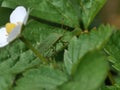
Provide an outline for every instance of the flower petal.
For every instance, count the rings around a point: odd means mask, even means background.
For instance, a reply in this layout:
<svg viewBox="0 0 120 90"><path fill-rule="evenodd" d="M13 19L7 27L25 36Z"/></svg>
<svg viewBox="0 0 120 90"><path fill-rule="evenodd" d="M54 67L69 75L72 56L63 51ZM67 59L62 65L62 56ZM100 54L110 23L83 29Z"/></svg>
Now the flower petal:
<svg viewBox="0 0 120 90"><path fill-rule="evenodd" d="M26 9L22 6L19 6L11 13L10 18L10 22L13 23L17 24L18 22L23 23L24 23L24 21L26 17L27 13Z"/></svg>
<svg viewBox="0 0 120 90"><path fill-rule="evenodd" d="M19 24L11 31L13 32L9 33L7 40L7 42L10 42L17 38L20 34L21 32L22 25L20 24Z"/></svg>
<svg viewBox="0 0 120 90"><path fill-rule="evenodd" d="M4 27L0 29L0 48L6 46L9 42L7 40L8 37L7 34L5 27Z"/></svg>
<svg viewBox="0 0 120 90"><path fill-rule="evenodd" d="M27 13L24 19L23 24L26 25L29 15L29 8L27 12Z"/></svg>

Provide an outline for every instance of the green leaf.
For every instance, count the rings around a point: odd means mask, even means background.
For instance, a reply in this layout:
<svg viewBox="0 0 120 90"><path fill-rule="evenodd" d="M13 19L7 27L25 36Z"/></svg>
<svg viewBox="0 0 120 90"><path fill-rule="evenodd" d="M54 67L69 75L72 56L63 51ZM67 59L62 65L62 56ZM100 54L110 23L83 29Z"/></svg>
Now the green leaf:
<svg viewBox="0 0 120 90"><path fill-rule="evenodd" d="M1 62L10 58L18 56L19 54L26 51L27 50L29 49L25 46L24 42L23 44L20 40L15 40L15 41L11 43L5 47L4 48L0 48L0 62Z"/></svg>
<svg viewBox="0 0 120 90"><path fill-rule="evenodd" d="M53 33L53 36L54 34L58 34L58 38L60 36L66 32L65 30L61 28L57 28L44 24L38 22L33 20L32 20L28 22L22 34L23 34L23 36L35 46L37 47L46 40L47 37L51 35L51 37ZM52 37L57 37L57 35L55 36Z"/></svg>
<svg viewBox="0 0 120 90"><path fill-rule="evenodd" d="M43 62L35 56L32 51L28 50L30 51L27 51L23 53L18 57L20 58L16 60L19 60L14 64L16 65L12 66L9 72L16 74L20 73L26 70L27 69L32 68L38 66Z"/></svg>
<svg viewBox="0 0 120 90"><path fill-rule="evenodd" d="M18 76L16 75L19 74L27 69L37 66L41 64L41 61L38 59L36 57L31 51L27 49L25 45L19 40L16 40L12 43L11 43L7 46L3 48L0 48L0 90L10 90L10 89L13 85L15 81L14 79Z"/></svg>
<svg viewBox="0 0 120 90"><path fill-rule="evenodd" d="M105 50L106 52L109 56L109 58L108 58L110 62L114 63L113 64L113 67L119 71L120 71L120 31L119 30L115 32L114 32L111 37L109 41L105 47Z"/></svg>
<svg viewBox="0 0 120 90"><path fill-rule="evenodd" d="M106 59L104 54L98 51L93 51L95 52L90 52L85 55L84 56L81 60L81 61L78 65L76 72L74 74L68 82L63 84L60 88L60 90L97 90L100 86L104 80L107 74L108 69L108 65L107 61L105 61Z"/></svg>
<svg viewBox="0 0 120 90"><path fill-rule="evenodd" d="M5 58L3 61L0 59L1 60L0 65L0 89L3 90L10 90L10 87L11 89L13 85L14 87L15 78L16 80L17 75L27 70L28 69L38 66L41 64L41 61L35 57L35 55L29 50L27 51L25 51L21 53L18 54L20 55L16 55L14 54L10 56L8 57L10 58ZM0 53L1 56L5 54L7 54L3 52L2 54ZM13 48L12 46L10 49ZM3 49L6 51L8 50ZM19 47L18 49L20 49Z"/></svg>
<svg viewBox="0 0 120 90"><path fill-rule="evenodd" d="M85 29L87 29L95 17L96 15L100 10L103 6L107 0L80 0L80 4L82 11L82 19Z"/></svg>
<svg viewBox="0 0 120 90"><path fill-rule="evenodd" d="M72 5L73 8L75 12L79 19L80 21L81 19L81 8L79 2L81 1L77 0L69 0Z"/></svg>
<svg viewBox="0 0 120 90"><path fill-rule="evenodd" d="M101 89L99 90L120 90L120 86L118 85L114 85L112 86L108 86L104 87Z"/></svg>
<svg viewBox="0 0 120 90"><path fill-rule="evenodd" d="M20 56L15 56L5 60L4 61L0 63L0 74L4 75L6 73L15 74L15 75L24 71L29 68L31 68L41 64L41 60L37 59L33 53L29 50L29 51L24 52L19 55ZM3 71L4 70L6 71Z"/></svg>
<svg viewBox="0 0 120 90"><path fill-rule="evenodd" d="M0 75L0 90L10 90L14 82L14 75L10 75L7 73L8 74Z"/></svg>
<svg viewBox="0 0 120 90"><path fill-rule="evenodd" d="M85 29L87 29L95 17L96 15L100 10L103 6L105 4L106 0L70 0L70 2L71 2L75 12L76 12L76 15L78 15L80 22L83 23Z"/></svg>
<svg viewBox="0 0 120 90"><path fill-rule="evenodd" d="M42 90L47 89L47 90L49 89L54 90L54 88L55 88L59 85L63 84L67 79L67 78L66 74L65 74L58 70L56 70L46 66L47 67L43 67L42 65L42 67L35 69L33 69L29 70L22 75L24 76L20 78L16 83L16 88L15 86L14 90Z"/></svg>
<svg viewBox="0 0 120 90"><path fill-rule="evenodd" d="M103 46L107 41L111 35L112 33L112 31L109 25L107 26L103 26L99 27L99 29L98 30L94 30L94 29L90 32L85 34L85 33L80 35L80 37L78 38L74 37L71 41L68 47L68 50L65 50L64 58L65 66L67 70L67 71L69 74L73 74L74 72L74 67L77 63L81 61L80 59L88 52L95 49L99 49L103 47Z"/></svg>
<svg viewBox="0 0 120 90"><path fill-rule="evenodd" d="M4 0L4 2L2 4L3 7L7 7L14 8L19 5L22 5L32 9L30 14L33 16L49 21L54 22L61 24L64 24L72 27L79 26L79 23L77 15L76 15L71 3L69 3L69 0L40 0L42 1L36 0L31 0L33 1L26 0L24 3L24 0Z"/></svg>

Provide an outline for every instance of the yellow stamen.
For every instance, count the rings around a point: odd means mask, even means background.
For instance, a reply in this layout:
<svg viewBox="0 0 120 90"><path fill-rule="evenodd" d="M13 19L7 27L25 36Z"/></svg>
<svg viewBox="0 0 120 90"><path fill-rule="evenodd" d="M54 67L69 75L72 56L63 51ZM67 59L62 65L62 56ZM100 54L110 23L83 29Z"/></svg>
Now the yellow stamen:
<svg viewBox="0 0 120 90"><path fill-rule="evenodd" d="M8 23L5 25L7 33L9 34L16 26L16 25L12 23Z"/></svg>

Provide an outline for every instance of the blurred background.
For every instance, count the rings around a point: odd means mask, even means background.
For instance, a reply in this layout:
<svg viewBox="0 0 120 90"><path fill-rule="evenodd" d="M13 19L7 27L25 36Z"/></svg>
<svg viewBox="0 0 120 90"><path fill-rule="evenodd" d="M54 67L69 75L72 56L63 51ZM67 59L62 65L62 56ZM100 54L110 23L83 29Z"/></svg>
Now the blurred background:
<svg viewBox="0 0 120 90"><path fill-rule="evenodd" d="M120 0L107 0L107 2L106 3L97 16L94 22L96 22L96 24L99 23L104 23L104 24L108 23L115 26L117 29L120 29Z"/></svg>

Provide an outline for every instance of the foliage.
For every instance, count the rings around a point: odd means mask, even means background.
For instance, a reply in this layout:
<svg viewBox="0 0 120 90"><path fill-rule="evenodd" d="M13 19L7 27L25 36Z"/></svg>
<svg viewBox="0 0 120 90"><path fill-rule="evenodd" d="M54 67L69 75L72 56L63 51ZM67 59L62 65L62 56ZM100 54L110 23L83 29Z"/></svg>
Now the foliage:
<svg viewBox="0 0 120 90"><path fill-rule="evenodd" d="M0 48L0 90L119 90L120 88L120 55L119 51L120 47L120 31L116 31L109 25L101 25L98 27L93 27L91 30L89 27L96 15L100 10L103 6L107 0L0 0L0 27L4 26L9 20L9 16L13 9L17 6L23 6L27 8L25 9L30 9L29 19L27 23L24 27L21 33L21 36L5 47ZM106 83L107 78L111 86ZM115 73L115 75L112 74L111 71Z"/></svg>

